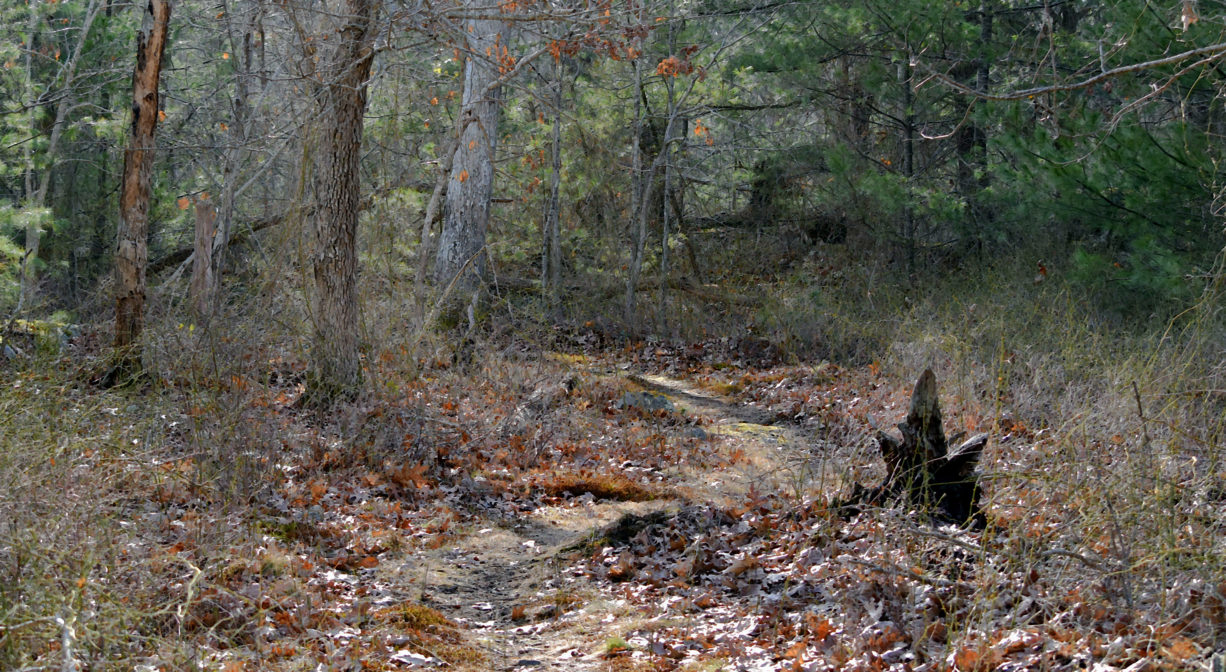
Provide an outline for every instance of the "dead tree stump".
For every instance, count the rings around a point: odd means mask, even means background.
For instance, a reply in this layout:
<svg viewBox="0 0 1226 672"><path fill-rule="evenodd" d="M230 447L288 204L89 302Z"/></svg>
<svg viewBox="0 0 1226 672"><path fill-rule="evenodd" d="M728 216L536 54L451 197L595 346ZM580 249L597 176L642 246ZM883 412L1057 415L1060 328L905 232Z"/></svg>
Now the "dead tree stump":
<svg viewBox="0 0 1226 672"><path fill-rule="evenodd" d="M897 425L901 436L878 432L876 439L888 473L879 488L866 489L858 485L849 504L881 504L896 497L905 497L909 503L943 521L980 526L984 523L979 501L979 488L975 470L989 434L977 434L949 451L943 427L934 373L928 368L919 378L912 394L909 411L905 421Z"/></svg>

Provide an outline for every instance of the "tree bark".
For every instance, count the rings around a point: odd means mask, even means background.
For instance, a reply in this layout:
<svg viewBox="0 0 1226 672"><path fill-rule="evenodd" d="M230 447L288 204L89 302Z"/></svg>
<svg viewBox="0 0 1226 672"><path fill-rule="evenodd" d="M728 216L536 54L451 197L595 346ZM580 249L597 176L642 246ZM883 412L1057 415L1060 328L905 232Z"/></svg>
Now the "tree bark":
<svg viewBox="0 0 1226 672"><path fill-rule="evenodd" d="M313 182L315 205L312 258L314 293L312 302L313 336L305 402L315 405L326 405L337 399L353 397L359 390L362 380L359 349L356 236L361 200L359 176L360 154L367 97L367 83L373 59L373 0L343 0L330 52L322 56L313 93L318 110Z"/></svg>
<svg viewBox="0 0 1226 672"><path fill-rule="evenodd" d="M18 306L19 311L26 300L32 299L35 276L33 267L38 255L40 240L41 213L31 213L30 221L26 224L25 239L25 249L21 266L21 290ZM35 50L34 42L38 24L38 4L36 0L31 0L28 7L29 11L25 55L25 86L27 94L34 100L33 64L32 57ZM24 143L22 149L25 166L25 180L24 190L26 198L30 200L35 191L34 181L35 171L33 152L33 138L38 136L37 123L37 106L31 103L28 114L31 140ZM41 208L41 203L36 203L34 207Z"/></svg>
<svg viewBox="0 0 1226 672"><path fill-rule="evenodd" d="M485 271L485 248L494 173L493 162L496 149L501 100L500 64L507 53L501 37L503 22L492 19L476 19L468 22L465 75L457 146L453 155L445 202L443 228L440 236L434 272L435 281L443 287L455 283L454 288L462 292L475 290Z"/></svg>
<svg viewBox="0 0 1226 672"><path fill-rule="evenodd" d="M211 204L201 201L195 205L195 231L192 276L189 293L192 306L197 321L204 322L211 311L214 288L212 267L214 235L217 213Z"/></svg>
<svg viewBox="0 0 1226 672"><path fill-rule="evenodd" d="M228 133L230 141L224 152L223 160L222 186L216 221L215 238L211 245L212 250L210 275L211 286L208 291L211 296L218 296L226 267L226 259L233 236L240 169L247 155L248 127L251 122L250 85L255 67L253 51L253 35L258 29L260 13L258 9L249 17L240 37L235 35L233 14L228 5L223 2L223 8L226 12L226 30L236 65L234 78L235 88L231 106L232 117Z"/></svg>
<svg viewBox="0 0 1226 672"><path fill-rule="evenodd" d="M146 281L148 218L154 155L154 137L159 114L159 79L171 11L170 0L148 0L142 25L137 35L137 57L133 80L133 102L129 144L125 151L120 196L120 212L116 258L116 278L118 290L116 309L115 347L118 357L115 373L122 379L135 375L140 369L140 354L139 339L143 330Z"/></svg>
<svg viewBox="0 0 1226 672"><path fill-rule="evenodd" d="M913 86L913 69L908 59L902 59L898 66L898 78L902 87L903 101L902 119L903 123L902 171L905 179L905 192L903 208L903 238L908 274L914 276L916 269L916 262L918 242L918 234L911 199L912 182L914 175L914 150L916 125L915 120Z"/></svg>
<svg viewBox="0 0 1226 672"><path fill-rule="evenodd" d="M542 259L542 284L551 319L557 322L561 321L561 252L560 229L560 172L562 164L561 153L561 119L563 67L560 62L555 62L553 88L553 105L550 190L544 220Z"/></svg>
<svg viewBox="0 0 1226 672"><path fill-rule="evenodd" d="M627 325L633 326L637 320L637 310L636 295L638 288L647 231L646 217L642 215L645 208L647 178L643 175L643 150L642 146L643 116L642 96L643 91L640 59L635 58L632 65L633 71L635 110L632 155L632 179L633 189L632 210L635 214L631 224L631 256L628 267L624 305L624 318Z"/></svg>

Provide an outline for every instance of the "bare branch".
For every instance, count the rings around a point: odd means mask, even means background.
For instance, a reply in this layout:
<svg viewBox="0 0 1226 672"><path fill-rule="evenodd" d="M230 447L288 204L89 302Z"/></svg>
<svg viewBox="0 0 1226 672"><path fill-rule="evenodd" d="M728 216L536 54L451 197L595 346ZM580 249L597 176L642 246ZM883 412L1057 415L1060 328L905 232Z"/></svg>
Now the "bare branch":
<svg viewBox="0 0 1226 672"><path fill-rule="evenodd" d="M1077 82L1050 85L1010 92L995 94L979 91L958 82L948 76L925 67L913 57L913 66L925 69L929 76L926 81L934 79L963 94L990 101L1011 101L1027 99L1042 95L1084 89L1113 78L1132 73L1183 62L1192 58L1201 59L1191 67L1208 64L1226 55L1226 42L1186 51L1162 58L1118 67ZM1187 68L1180 71L1181 75L1191 68Z"/></svg>

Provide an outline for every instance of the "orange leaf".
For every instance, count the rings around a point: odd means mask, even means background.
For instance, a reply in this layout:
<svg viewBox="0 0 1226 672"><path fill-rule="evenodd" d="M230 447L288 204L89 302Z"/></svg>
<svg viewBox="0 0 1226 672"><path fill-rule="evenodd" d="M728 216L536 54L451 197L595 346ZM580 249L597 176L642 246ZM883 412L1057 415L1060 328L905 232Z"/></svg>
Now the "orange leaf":
<svg viewBox="0 0 1226 672"><path fill-rule="evenodd" d="M467 170L462 170L459 175L458 179L461 183L465 182L468 178L469 174Z"/></svg>
<svg viewBox="0 0 1226 672"><path fill-rule="evenodd" d="M1200 649L1194 641L1185 637L1180 636L1168 642L1162 649L1162 654L1166 657L1176 662L1183 663L1188 661L1201 655Z"/></svg>
<svg viewBox="0 0 1226 672"><path fill-rule="evenodd" d="M229 60L230 56L231 55L227 52L223 52L222 56L220 57L224 60Z"/></svg>
<svg viewBox="0 0 1226 672"><path fill-rule="evenodd" d="M399 485L403 487L411 487L418 488L425 487L429 484L426 474L428 468L425 464L413 465L406 464L389 474L393 480Z"/></svg>
<svg viewBox="0 0 1226 672"><path fill-rule="evenodd" d="M378 559L374 556L365 556L359 563L360 567L368 569L376 567L379 563Z"/></svg>
<svg viewBox="0 0 1226 672"><path fill-rule="evenodd" d="M965 647L952 654L950 662L956 667L961 670L970 670L975 669L980 659L980 655L978 651L971 647Z"/></svg>
<svg viewBox="0 0 1226 672"><path fill-rule="evenodd" d="M176 200L177 207L181 210L185 210L189 207L190 199L186 197L181 197Z"/></svg>
<svg viewBox="0 0 1226 672"><path fill-rule="evenodd" d="M166 119L166 114L163 110L159 110L158 113L158 121L165 121Z"/></svg>

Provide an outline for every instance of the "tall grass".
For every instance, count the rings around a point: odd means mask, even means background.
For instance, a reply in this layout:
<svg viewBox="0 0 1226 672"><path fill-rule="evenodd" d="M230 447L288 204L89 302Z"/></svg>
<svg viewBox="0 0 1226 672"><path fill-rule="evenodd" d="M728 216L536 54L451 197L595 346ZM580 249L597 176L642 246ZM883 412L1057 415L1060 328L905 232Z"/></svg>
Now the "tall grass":
<svg viewBox="0 0 1226 672"><path fill-rule="evenodd" d="M1092 294L1055 273L1036 284L1033 262L1020 261L919 279L907 279L819 255L798 268L757 312L758 329L806 357L826 358L845 365L875 363L889 383L902 387L929 366L938 374L948 421L971 431L990 431L994 438L983 460L991 511L1000 526L1000 546L1020 562L1053 567L1055 557L1063 560L1055 579L1064 590L1092 592L1109 604L1212 637L1219 647L1226 642L1226 628L1211 621L1226 602L1226 381L1226 330L1221 279L1206 284L1200 301L1168 315L1122 315L1100 308Z"/></svg>
<svg viewBox="0 0 1226 672"><path fill-rule="evenodd" d="M133 644L149 634L147 618L159 608L141 562L129 563L126 556L143 557L137 521L150 513L132 499L132 494L155 487L142 476L157 454L152 448L163 431L157 419L165 409L156 398L137 400L123 393L92 393L79 388L68 368L44 361L16 368L11 363L0 371L0 667L17 670L36 662L68 666L80 660L109 660L120 666L132 664Z"/></svg>

